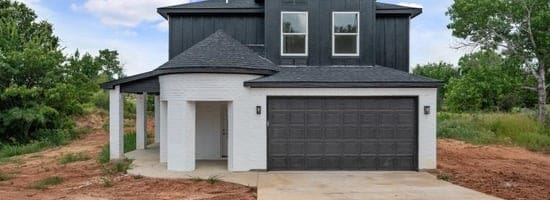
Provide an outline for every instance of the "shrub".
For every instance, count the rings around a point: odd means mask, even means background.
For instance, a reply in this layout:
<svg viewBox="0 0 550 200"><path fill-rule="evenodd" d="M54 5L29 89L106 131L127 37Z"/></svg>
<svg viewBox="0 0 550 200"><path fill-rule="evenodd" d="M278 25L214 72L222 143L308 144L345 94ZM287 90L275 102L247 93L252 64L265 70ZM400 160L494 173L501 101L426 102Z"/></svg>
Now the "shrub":
<svg viewBox="0 0 550 200"><path fill-rule="evenodd" d="M210 176L210 178L209 176L207 180L206 178L206 182L212 184L213 184L217 183L221 181L221 177L219 176Z"/></svg>
<svg viewBox="0 0 550 200"><path fill-rule="evenodd" d="M62 178L58 176L53 176L55 177L49 177L38 181L30 185L29 187L33 189L38 189L42 190L47 189L49 186L54 185L62 184L63 180Z"/></svg>
<svg viewBox="0 0 550 200"><path fill-rule="evenodd" d="M71 153L63 155L58 159L58 162L61 164L66 164L81 161L89 160L90 158L90 156L82 152L78 153Z"/></svg>

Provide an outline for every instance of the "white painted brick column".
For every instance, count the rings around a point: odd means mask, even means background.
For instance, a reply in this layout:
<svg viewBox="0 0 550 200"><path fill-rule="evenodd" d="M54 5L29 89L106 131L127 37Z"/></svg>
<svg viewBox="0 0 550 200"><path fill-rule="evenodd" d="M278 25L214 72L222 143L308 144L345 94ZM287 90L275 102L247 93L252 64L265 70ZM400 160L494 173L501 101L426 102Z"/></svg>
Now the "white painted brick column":
<svg viewBox="0 0 550 200"><path fill-rule="evenodd" d="M120 91L120 86L115 86L115 88L109 91L109 101L110 99L109 106L109 136L110 158L112 160L118 160L124 158L123 146L124 128L123 126L124 122L123 114L124 106L124 98Z"/></svg>
<svg viewBox="0 0 550 200"><path fill-rule="evenodd" d="M168 105L167 101L161 101L160 104L160 162L165 163L167 162L167 105Z"/></svg>
<svg viewBox="0 0 550 200"><path fill-rule="evenodd" d="M195 170L195 103L181 100L168 101L167 138L167 167L169 171L191 171Z"/></svg>
<svg viewBox="0 0 550 200"><path fill-rule="evenodd" d="M154 116L155 122L154 127L155 125L154 134L154 141L155 143L159 143L160 141L160 96L156 95L155 97L154 95Z"/></svg>
<svg viewBox="0 0 550 200"><path fill-rule="evenodd" d="M432 170L437 168L437 131L436 127L437 105L437 89L429 89L432 91L419 95L419 113L419 139L418 156L419 160L418 164L419 170L425 171L426 170ZM424 106L430 106L430 114L424 114Z"/></svg>
<svg viewBox="0 0 550 200"><path fill-rule="evenodd" d="M145 149L147 144L147 130L146 132L147 124L147 93L142 93L144 94L140 94L136 95L136 148L142 150L140 149Z"/></svg>

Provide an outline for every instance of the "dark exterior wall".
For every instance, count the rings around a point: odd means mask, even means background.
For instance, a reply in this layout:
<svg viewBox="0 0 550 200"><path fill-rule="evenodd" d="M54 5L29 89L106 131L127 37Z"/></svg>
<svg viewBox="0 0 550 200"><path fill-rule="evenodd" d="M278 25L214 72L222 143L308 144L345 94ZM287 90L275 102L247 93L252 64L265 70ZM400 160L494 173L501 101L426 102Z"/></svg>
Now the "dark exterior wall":
<svg viewBox="0 0 550 200"><path fill-rule="evenodd" d="M409 38L410 20L408 15L378 15L376 19L376 64L398 69L404 71L409 72Z"/></svg>
<svg viewBox="0 0 550 200"><path fill-rule="evenodd" d="M186 15L170 16L169 21L169 58L171 59L198 42L204 39L217 30L222 29L227 33L244 44L264 44L264 19L263 14L201 14L203 15L195 14L193 15Z"/></svg>
<svg viewBox="0 0 550 200"><path fill-rule="evenodd" d="M266 37L265 46L267 58L277 64L286 65L369 65L375 64L375 6L375 0L269 0L265 2L266 27L265 28ZM280 28L280 21L281 11L307 11L309 16L309 40L308 57L289 57L280 55L280 41L281 37ZM332 57L332 12L334 11L360 11L360 57Z"/></svg>

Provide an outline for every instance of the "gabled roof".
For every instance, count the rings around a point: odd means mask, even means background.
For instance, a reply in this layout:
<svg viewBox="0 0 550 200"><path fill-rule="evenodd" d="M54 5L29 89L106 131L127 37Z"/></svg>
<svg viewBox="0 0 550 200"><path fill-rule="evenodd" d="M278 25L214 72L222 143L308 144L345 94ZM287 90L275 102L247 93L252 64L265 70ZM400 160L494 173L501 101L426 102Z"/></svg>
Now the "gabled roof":
<svg viewBox="0 0 550 200"><path fill-rule="evenodd" d="M411 74L398 70L381 66L303 66L297 67L294 66L290 67L280 67L280 72L273 75L245 82L245 86L260 88L341 88L368 87L401 88L406 87L433 88L441 86L441 82L437 80Z"/></svg>
<svg viewBox="0 0 550 200"><path fill-rule="evenodd" d="M197 2L182 4L171 6L158 8L157 12L167 19L168 13L263 13L264 11L263 1L257 0L229 0L228 4L225 0L206 0Z"/></svg>
<svg viewBox="0 0 550 200"><path fill-rule="evenodd" d="M161 66L156 70L185 69L207 69L216 71L217 70L223 71L225 69L240 69L244 71L248 70L258 72L257 74L269 75L279 70L278 67L267 59L262 57L258 54L221 30L219 30L214 33L173 58Z"/></svg>

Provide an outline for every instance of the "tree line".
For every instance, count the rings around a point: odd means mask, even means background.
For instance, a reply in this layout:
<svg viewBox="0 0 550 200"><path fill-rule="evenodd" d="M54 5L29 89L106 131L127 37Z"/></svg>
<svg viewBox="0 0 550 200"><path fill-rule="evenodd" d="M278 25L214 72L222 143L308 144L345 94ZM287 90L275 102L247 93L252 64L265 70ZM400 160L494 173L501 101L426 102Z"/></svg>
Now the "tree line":
<svg viewBox="0 0 550 200"><path fill-rule="evenodd" d="M543 124L548 116L547 110L548 78L550 78L547 65L550 61L550 1L546 0L455 0L453 4L448 10L447 14L450 18L451 22L448 26L454 36L463 39L462 47L474 47L480 51L462 57L456 67L446 63L433 63L422 66L418 66L413 73L439 79L445 82L441 92L440 99L443 104L443 108L454 112L491 110L508 111L516 107L528 107L537 109L537 120Z"/></svg>
<svg viewBox="0 0 550 200"><path fill-rule="evenodd" d="M108 105L108 97L99 87L100 83L124 76L122 68L116 51L104 50L99 51L97 57L87 53L81 55L78 51L71 55L64 55L63 50L59 43L59 38L53 34L53 28L51 24L45 21L38 21L35 12L23 4L9 0L0 0L0 144L22 144L37 141L48 140L53 143L59 143L74 135L72 116L82 114L88 107Z"/></svg>

